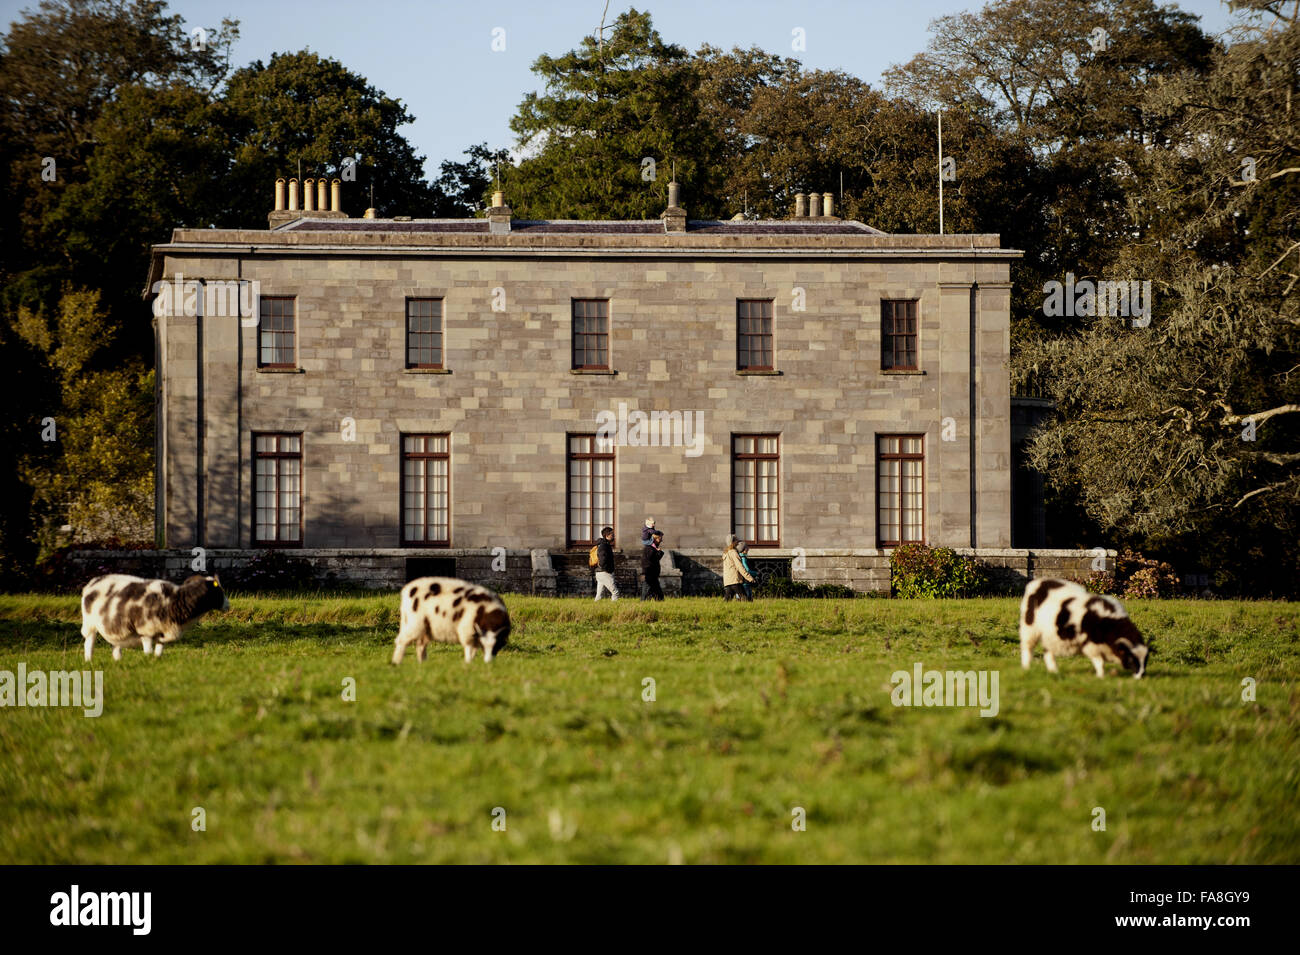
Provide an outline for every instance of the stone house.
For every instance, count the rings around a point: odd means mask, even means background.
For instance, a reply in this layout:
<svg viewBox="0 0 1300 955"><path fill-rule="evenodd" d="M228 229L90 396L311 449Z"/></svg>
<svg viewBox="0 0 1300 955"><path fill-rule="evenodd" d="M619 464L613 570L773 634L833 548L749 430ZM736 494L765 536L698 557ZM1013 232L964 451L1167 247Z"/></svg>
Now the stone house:
<svg viewBox="0 0 1300 955"><path fill-rule="evenodd" d="M419 572L453 572L507 589L561 592L586 588L586 550L608 524L627 558L637 558L642 520L651 515L666 532L668 587L707 586L729 531L752 542L752 555L792 568L795 577L879 589L889 548L913 540L977 551L1029 567L1029 552L1011 552L1012 480L1009 372L1009 265L1022 252L1001 248L997 235L892 235L834 216L831 194L799 197L793 218L777 221L690 221L673 185L662 219L643 221L521 221L497 195L487 217L463 220L349 218L340 210L339 183L311 182L279 181L268 230L180 229L154 250L147 284L156 335L158 433L156 522L159 545L183 560L197 546L229 565L266 548L288 548L344 576L393 587Z"/></svg>

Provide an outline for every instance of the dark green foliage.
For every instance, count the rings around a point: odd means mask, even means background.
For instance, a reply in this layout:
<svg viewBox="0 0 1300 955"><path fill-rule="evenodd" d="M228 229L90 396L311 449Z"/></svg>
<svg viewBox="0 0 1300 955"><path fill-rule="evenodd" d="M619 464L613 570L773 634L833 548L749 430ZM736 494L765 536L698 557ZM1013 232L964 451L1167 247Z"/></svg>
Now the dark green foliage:
<svg viewBox="0 0 1300 955"><path fill-rule="evenodd" d="M313 590L320 584L313 564L309 561L292 555L282 550L266 550L254 556L243 568L227 572L227 586L237 586L240 590L261 592ZM334 586L331 579L329 585Z"/></svg>
<svg viewBox="0 0 1300 955"><path fill-rule="evenodd" d="M922 544L905 544L895 549L890 559L892 592L899 598L938 598L971 597L983 595L990 584L990 575L987 568L975 559L958 555L953 549L945 547L932 548Z"/></svg>
<svg viewBox="0 0 1300 955"><path fill-rule="evenodd" d="M775 575L768 577L753 589L755 598L809 598L832 599L850 599L859 595L851 588L833 584L811 585L805 582Z"/></svg>

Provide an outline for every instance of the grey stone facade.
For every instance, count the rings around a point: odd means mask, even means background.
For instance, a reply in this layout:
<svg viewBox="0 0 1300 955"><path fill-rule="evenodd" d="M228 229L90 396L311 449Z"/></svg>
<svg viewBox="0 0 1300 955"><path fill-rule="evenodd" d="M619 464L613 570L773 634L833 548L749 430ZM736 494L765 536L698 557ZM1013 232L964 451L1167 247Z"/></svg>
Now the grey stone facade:
<svg viewBox="0 0 1300 955"><path fill-rule="evenodd" d="M560 561L581 556L566 553L566 434L595 432L600 411L697 412L704 440L697 457L680 447L617 447L615 472L616 536L631 557L645 515L655 515L672 551L716 553L731 526L732 433L779 433L780 553L839 550L868 556L877 550L876 435L924 434L924 518L927 543L982 550L1011 545L1011 405L1008 374L1010 263L1018 255L990 235L890 235L830 216L773 222L699 222L601 223L528 223L488 220L294 220L273 230L176 230L170 243L155 247L148 288L163 282L258 282L262 296L292 296L296 313L296 367L289 371L258 368L258 327L234 314L189 314L176 302L155 310L159 397L158 544L162 548L253 551L252 439L255 432L302 432L303 556L332 550L420 556L434 552L403 546L399 516L401 434L447 432L451 437L451 548L466 561L471 552L547 553ZM610 373L575 373L571 367L571 301L576 298L609 299ZM775 302L775 372L737 372L736 302L755 297ZM445 368L437 374L405 367L406 298L442 298ZM919 371L881 371L881 300L919 301ZM862 568L825 574L865 590L880 586L875 557ZM345 418L355 422L355 440L345 440Z"/></svg>

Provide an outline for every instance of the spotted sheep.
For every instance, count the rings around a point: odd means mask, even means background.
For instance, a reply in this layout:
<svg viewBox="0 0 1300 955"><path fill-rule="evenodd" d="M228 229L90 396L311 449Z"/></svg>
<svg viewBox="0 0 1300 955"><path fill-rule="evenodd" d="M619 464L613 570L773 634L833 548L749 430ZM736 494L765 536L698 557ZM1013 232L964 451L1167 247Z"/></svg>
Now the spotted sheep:
<svg viewBox="0 0 1300 955"><path fill-rule="evenodd" d="M496 652L507 644L511 626L507 609L498 595L486 588L461 579L445 577L425 577L410 582L402 589L400 623L392 664L400 664L408 645L415 644L418 661L424 662L429 642L458 643L464 648L465 662L471 662L477 649L482 649L485 662L490 662Z"/></svg>
<svg viewBox="0 0 1300 955"><path fill-rule="evenodd" d="M1119 601L1112 597L1092 594L1078 584L1057 579L1036 579L1028 583L1020 610L1021 665L1029 670L1034 647L1042 640L1044 651L1044 663L1048 672L1057 673L1055 655L1070 656L1082 653L1092 662L1098 677L1103 677L1105 662L1120 663L1138 679L1144 675L1150 651L1142 636Z"/></svg>
<svg viewBox="0 0 1300 955"><path fill-rule="evenodd" d="M92 579L82 590L82 633L85 661L91 660L96 633L100 634L113 648L113 658L120 661L122 649L141 646L146 654L161 656L164 644L176 641L186 629L208 611L229 609L229 602L216 576L191 575L180 586L162 579L147 579L121 574L110 574Z"/></svg>

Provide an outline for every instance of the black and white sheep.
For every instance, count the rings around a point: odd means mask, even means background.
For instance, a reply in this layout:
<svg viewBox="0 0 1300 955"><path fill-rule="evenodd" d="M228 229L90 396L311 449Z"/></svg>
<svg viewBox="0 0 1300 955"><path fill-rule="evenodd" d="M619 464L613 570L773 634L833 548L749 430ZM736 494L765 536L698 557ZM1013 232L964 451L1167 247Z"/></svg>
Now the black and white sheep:
<svg viewBox="0 0 1300 955"><path fill-rule="evenodd" d="M96 633L102 635L113 648L113 659L120 660L123 648L142 646L145 653L161 656L164 644L176 641L185 629L210 610L227 610L230 605L217 577L192 575L179 586L162 579L147 579L121 574L110 574L92 579L82 590L82 633L85 661L91 660Z"/></svg>
<svg viewBox="0 0 1300 955"><path fill-rule="evenodd" d="M391 663L400 664L408 645L415 644L418 661L424 662L429 642L459 643L464 649L465 662L472 661L475 651L482 648L485 662L490 662L496 652L506 645L511 627L509 616L503 601L491 590L461 579L444 577L425 577L410 582L402 589L399 632Z"/></svg>
<svg viewBox="0 0 1300 955"><path fill-rule="evenodd" d="M1033 650L1041 639L1043 645L1046 670L1057 673L1055 655L1070 656L1082 653L1092 662L1098 677L1103 677L1105 662L1120 663L1138 679L1145 674L1149 650L1142 636L1119 601L1112 597L1092 594L1078 584L1057 579L1034 579L1027 585L1020 609L1021 664L1026 669L1030 668Z"/></svg>

